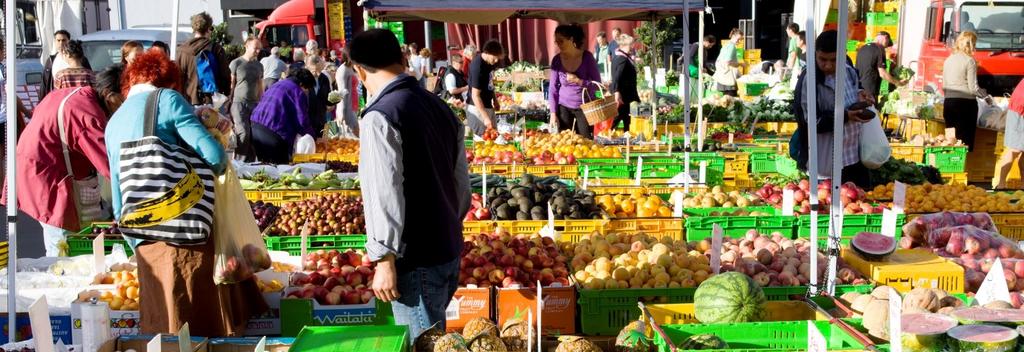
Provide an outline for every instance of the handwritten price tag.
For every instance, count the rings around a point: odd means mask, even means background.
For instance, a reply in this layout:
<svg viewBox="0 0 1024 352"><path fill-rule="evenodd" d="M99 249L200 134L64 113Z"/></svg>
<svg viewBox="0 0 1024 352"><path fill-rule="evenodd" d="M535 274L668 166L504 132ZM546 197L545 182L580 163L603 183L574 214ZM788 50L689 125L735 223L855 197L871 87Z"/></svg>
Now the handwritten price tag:
<svg viewBox="0 0 1024 352"><path fill-rule="evenodd" d="M791 216L793 215L795 199L794 201L794 191L791 189L784 189L783 193L782 216Z"/></svg>
<svg viewBox="0 0 1024 352"><path fill-rule="evenodd" d="M721 253L724 231L719 224L714 224L713 227L712 245L710 262L711 268L714 274L719 274L721 269Z"/></svg>
<svg viewBox="0 0 1024 352"><path fill-rule="evenodd" d="M894 205L893 209L899 214L904 212L906 201L906 186L903 182L896 181L894 185L893 200Z"/></svg>
<svg viewBox="0 0 1024 352"><path fill-rule="evenodd" d="M1001 263L1000 258L996 258L991 268L987 274L975 297L975 298L980 305L984 305L994 301L998 301L1011 302L1006 281Z"/></svg>

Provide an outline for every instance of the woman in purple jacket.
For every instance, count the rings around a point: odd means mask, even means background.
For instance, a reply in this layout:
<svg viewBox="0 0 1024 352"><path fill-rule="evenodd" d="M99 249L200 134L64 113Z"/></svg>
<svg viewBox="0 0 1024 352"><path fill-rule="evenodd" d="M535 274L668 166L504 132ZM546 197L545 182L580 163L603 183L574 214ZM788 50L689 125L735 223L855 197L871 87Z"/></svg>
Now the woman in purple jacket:
<svg viewBox="0 0 1024 352"><path fill-rule="evenodd" d="M287 78L279 81L267 89L254 109L251 116L252 128L252 145L258 160L262 162L280 164L286 164L290 162L294 144L298 136L307 134L312 135L314 131L312 122L307 112L309 90L315 86L314 77L310 71L300 67L292 66L287 70Z"/></svg>
<svg viewBox="0 0 1024 352"><path fill-rule="evenodd" d="M549 107L551 112L550 123L558 127L559 131L575 128L576 133L587 138L592 138L592 130L580 108L582 103L595 99L595 91L600 78L597 62L592 53L583 49L585 35L582 27L578 25L560 25L555 30L555 42L559 49L559 53L552 59L549 86ZM584 101L584 89L587 97Z"/></svg>

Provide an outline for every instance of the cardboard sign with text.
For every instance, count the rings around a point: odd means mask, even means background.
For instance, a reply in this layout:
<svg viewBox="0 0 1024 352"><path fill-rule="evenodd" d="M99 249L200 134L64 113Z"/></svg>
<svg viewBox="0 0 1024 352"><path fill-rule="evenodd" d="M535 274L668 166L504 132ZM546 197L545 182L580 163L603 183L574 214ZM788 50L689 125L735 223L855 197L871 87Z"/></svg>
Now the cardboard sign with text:
<svg viewBox="0 0 1024 352"><path fill-rule="evenodd" d="M576 334L575 326L576 306L576 295L574 287L546 287L542 289L543 299L543 310L540 317L542 326L542 333L546 335ZM536 290L526 289L508 289L502 288L496 290L497 323L500 327L509 319L519 314L521 318L526 319L528 311L535 310L537 306L536 297Z"/></svg>
<svg viewBox="0 0 1024 352"><path fill-rule="evenodd" d="M492 319L493 301L493 294L491 288L470 288L460 287L456 291L446 311L446 329L450 332L457 332L461 331L465 324L474 318L480 317Z"/></svg>

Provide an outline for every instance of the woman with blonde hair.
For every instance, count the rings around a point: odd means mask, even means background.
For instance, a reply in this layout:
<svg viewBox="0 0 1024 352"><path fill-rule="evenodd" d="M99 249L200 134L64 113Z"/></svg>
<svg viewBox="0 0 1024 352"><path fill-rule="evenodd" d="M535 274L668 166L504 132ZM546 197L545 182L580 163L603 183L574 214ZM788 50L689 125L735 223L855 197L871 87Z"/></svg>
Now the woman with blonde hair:
<svg viewBox="0 0 1024 352"><path fill-rule="evenodd" d="M424 48L419 51L419 56L413 59L419 59L418 69L421 71L417 74L420 76L420 85L426 88L426 83L431 71L431 66L430 61L432 53L429 48Z"/></svg>
<svg viewBox="0 0 1024 352"><path fill-rule="evenodd" d="M978 103L975 98L985 98L988 94L977 85L977 62L974 57L975 47L977 40L976 34L972 32L962 32L955 41L953 52L945 61L943 67L943 93L944 97L943 112L947 125L956 129L956 137L967 145L969 150L973 150L978 111Z"/></svg>

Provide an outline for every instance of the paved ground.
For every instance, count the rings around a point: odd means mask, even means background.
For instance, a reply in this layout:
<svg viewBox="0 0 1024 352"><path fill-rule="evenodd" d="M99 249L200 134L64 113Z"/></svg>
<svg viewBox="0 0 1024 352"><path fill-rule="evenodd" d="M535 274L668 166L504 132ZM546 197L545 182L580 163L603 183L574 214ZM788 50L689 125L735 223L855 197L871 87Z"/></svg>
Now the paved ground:
<svg viewBox="0 0 1024 352"><path fill-rule="evenodd" d="M17 256L20 258L35 258L43 256L45 252L42 239L42 231L38 222L22 213L19 213L17 224ZM4 222L0 231L0 238L7 239L8 233L7 223ZM0 205L0 214L6 214L6 208Z"/></svg>

